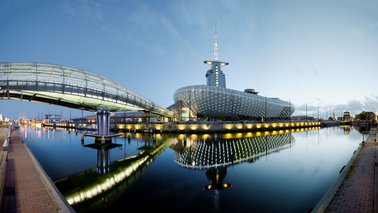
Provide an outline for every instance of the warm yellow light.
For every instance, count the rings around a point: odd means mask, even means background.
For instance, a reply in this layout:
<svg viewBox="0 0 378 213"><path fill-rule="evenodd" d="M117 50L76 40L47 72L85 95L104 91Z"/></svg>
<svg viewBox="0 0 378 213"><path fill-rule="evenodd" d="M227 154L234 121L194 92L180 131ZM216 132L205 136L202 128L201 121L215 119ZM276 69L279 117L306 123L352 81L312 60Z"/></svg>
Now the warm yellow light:
<svg viewBox="0 0 378 213"><path fill-rule="evenodd" d="M190 127L191 130L196 130L198 127L198 125L196 124L191 124Z"/></svg>
<svg viewBox="0 0 378 213"><path fill-rule="evenodd" d="M162 125L160 124L156 124L155 127L156 130L161 130L162 129Z"/></svg>
<svg viewBox="0 0 378 213"><path fill-rule="evenodd" d="M206 140L210 138L211 136L209 134L206 134L202 135L201 139L204 140Z"/></svg>
<svg viewBox="0 0 378 213"><path fill-rule="evenodd" d="M202 129L206 130L210 129L211 125L203 124L202 127Z"/></svg>
<svg viewBox="0 0 378 213"><path fill-rule="evenodd" d="M224 124L224 127L229 130L233 128L233 124Z"/></svg>
<svg viewBox="0 0 378 213"><path fill-rule="evenodd" d="M251 132L247 132L245 136L246 137L248 138L253 137L253 133Z"/></svg>
<svg viewBox="0 0 378 213"><path fill-rule="evenodd" d="M135 138L140 139L142 138L142 134L140 133L136 133L135 136Z"/></svg>
<svg viewBox="0 0 378 213"><path fill-rule="evenodd" d="M186 125L182 124L178 124L180 125L177 125L177 128L180 130L185 130L186 129Z"/></svg>
<svg viewBox="0 0 378 213"><path fill-rule="evenodd" d="M231 139L232 138L232 134L231 133L227 133L222 137L225 139Z"/></svg>
<svg viewBox="0 0 378 213"><path fill-rule="evenodd" d="M180 134L177 136L179 140L181 140L185 138L185 134Z"/></svg>
<svg viewBox="0 0 378 213"><path fill-rule="evenodd" d="M161 134L156 134L156 138L157 140L161 140L162 136Z"/></svg>
<svg viewBox="0 0 378 213"><path fill-rule="evenodd" d="M190 137L191 140L198 140L198 135L196 134L191 134Z"/></svg>

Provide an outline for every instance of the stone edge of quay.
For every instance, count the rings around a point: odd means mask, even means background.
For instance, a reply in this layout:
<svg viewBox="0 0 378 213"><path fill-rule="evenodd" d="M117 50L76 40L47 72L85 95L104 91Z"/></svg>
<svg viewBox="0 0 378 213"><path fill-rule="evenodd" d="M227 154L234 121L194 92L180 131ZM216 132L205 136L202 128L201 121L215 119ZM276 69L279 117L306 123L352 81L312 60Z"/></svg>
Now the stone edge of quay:
<svg viewBox="0 0 378 213"><path fill-rule="evenodd" d="M354 151L353 155L346 165L345 166L343 170L335 182L331 185L327 191L311 212L312 213L324 213L331 202L341 185L346 178L346 177L355 161L355 160L363 146L361 142L358 148Z"/></svg>
<svg viewBox="0 0 378 213"><path fill-rule="evenodd" d="M56 187L55 185L47 174L36 159L35 157L28 147L25 143L23 143L33 162L42 181L48 190L57 207L58 207L57 212L67 212L74 213L75 211L68 203L64 197Z"/></svg>

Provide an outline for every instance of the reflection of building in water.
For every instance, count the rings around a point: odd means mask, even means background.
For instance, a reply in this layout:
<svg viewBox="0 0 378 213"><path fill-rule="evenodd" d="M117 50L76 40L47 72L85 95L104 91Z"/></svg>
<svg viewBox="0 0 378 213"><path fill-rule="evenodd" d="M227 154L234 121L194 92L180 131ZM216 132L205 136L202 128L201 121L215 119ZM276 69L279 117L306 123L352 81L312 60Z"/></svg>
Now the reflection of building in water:
<svg viewBox="0 0 378 213"><path fill-rule="evenodd" d="M349 135L351 130L351 127L349 126L344 126L342 127L345 135Z"/></svg>
<svg viewBox="0 0 378 213"><path fill-rule="evenodd" d="M199 140L190 143L191 146L180 152L175 152L175 162L181 166L189 168L204 169L215 167L225 166L246 161L254 161L259 157L272 152L278 151L289 146L294 140L291 134L284 134L280 135L249 138L229 139L221 139L217 141L206 140ZM175 145L174 149L181 150L180 146L185 146L179 143Z"/></svg>
<svg viewBox="0 0 378 213"><path fill-rule="evenodd" d="M211 181L211 183L205 186L204 189L205 191L210 190L217 190L226 189L231 187L233 186L229 183L225 183L224 180L227 174L227 167L212 167L207 170L206 173L207 178Z"/></svg>
<svg viewBox="0 0 378 213"><path fill-rule="evenodd" d="M282 134L280 135L265 136L246 138L224 139L219 139L215 137L211 140L196 140L196 141L185 138L171 147L176 150L174 159L176 163L183 167L195 169L206 169L206 176L211 182L204 187L204 191L212 190L214 193L213 201L215 210L218 211L219 207L219 202L220 190L231 188L233 184L224 182L227 172L227 166L247 161L254 161L261 156L266 155L272 152L278 151L288 147L295 141L291 134Z"/></svg>
<svg viewBox="0 0 378 213"><path fill-rule="evenodd" d="M110 164L110 159L109 150L113 148L123 146L119 144L109 143L103 143L105 144L99 143L94 143L92 144L88 144L83 146L97 149L97 164L96 169L97 173L102 174L108 173L109 172Z"/></svg>

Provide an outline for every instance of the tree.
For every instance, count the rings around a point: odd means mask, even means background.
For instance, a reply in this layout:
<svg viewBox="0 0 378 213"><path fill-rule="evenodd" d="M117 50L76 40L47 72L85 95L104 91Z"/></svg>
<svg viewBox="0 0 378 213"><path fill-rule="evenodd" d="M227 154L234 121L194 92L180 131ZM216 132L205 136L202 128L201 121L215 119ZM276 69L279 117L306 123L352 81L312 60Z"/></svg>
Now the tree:
<svg viewBox="0 0 378 213"><path fill-rule="evenodd" d="M366 112L364 111L356 115L356 118L360 120L376 121L376 116L374 112Z"/></svg>

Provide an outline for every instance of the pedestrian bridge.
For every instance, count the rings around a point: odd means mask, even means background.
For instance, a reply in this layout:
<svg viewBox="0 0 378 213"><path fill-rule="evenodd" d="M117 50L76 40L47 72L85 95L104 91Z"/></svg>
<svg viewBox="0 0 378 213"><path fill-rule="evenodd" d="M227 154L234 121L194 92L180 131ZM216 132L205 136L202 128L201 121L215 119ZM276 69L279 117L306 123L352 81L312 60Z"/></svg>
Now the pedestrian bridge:
<svg viewBox="0 0 378 213"><path fill-rule="evenodd" d="M140 96L129 90L120 84L114 81L96 74L88 72L84 70L57 65L40 63L0 63L0 99L24 100L51 104L91 111L96 111L100 110L105 111L144 111L162 116L171 118L174 114L169 110L156 104L155 103Z"/></svg>

